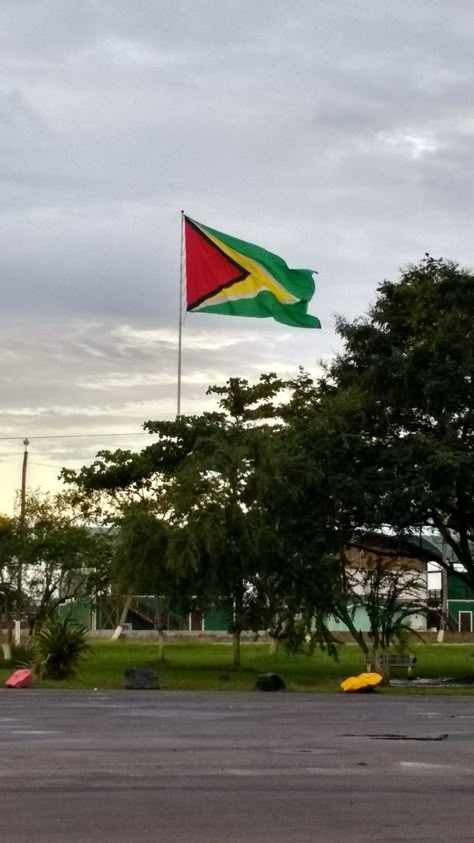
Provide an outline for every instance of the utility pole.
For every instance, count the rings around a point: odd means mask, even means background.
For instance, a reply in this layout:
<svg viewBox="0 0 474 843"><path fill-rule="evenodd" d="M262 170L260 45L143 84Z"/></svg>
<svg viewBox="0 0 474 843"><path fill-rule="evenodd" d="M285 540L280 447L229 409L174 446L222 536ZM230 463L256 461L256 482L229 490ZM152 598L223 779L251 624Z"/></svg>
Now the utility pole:
<svg viewBox="0 0 474 843"><path fill-rule="evenodd" d="M446 567L443 565L441 569L441 583L442 587L441 592L441 622L437 637L437 642L442 643L445 637L445 633L449 628L448 605L448 576ZM447 563L447 548L444 539L442 541L442 557L444 562Z"/></svg>
<svg viewBox="0 0 474 843"><path fill-rule="evenodd" d="M16 612L17 618L15 624L15 644L19 645L21 642L21 624L22 606L23 570L22 572L23 561L22 557L24 546L24 539L26 511L26 489L29 439L25 438L23 442L24 448L22 468L21 496L20 501L20 554L18 560L18 567Z"/></svg>

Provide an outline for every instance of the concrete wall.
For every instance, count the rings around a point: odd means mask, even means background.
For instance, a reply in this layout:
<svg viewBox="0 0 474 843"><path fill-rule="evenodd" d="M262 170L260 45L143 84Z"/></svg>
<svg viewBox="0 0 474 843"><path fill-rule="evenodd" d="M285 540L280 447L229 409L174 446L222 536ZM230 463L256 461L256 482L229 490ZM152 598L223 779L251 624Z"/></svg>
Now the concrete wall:
<svg viewBox="0 0 474 843"><path fill-rule="evenodd" d="M232 642L232 635L224 631L213 631L169 630L164 633L165 640L173 641L186 640L219 641ZM120 637L125 640L145 640L158 641L158 632L155 630L125 630ZM89 637L96 640L105 640L110 639L114 631L113 629L103 630L90 630ZM250 632L244 632L241 636L241 641L255 641L255 634ZM270 641L270 639L264 631L258 635L258 641Z"/></svg>
<svg viewBox="0 0 474 843"><path fill-rule="evenodd" d="M233 637L228 633L224 632L184 631L170 631L165 633L165 640L170 641L202 641L231 643ZM443 644L474 645L474 633L464 633L445 631ZM140 640L157 641L158 633L153 630L133 630L123 633L122 638L126 640ZM422 640L414 638L412 642L414 646L424 643L431 644L437 644L437 631L422 631ZM94 640L109 640L114 630L104 630L90 631L89 637ZM335 638L342 643L356 646L351 634L346 631L339 631L335 633ZM263 631L257 639L259 643L270 643L271 638ZM242 633L242 641L255 641L255 636L251 633Z"/></svg>
<svg viewBox="0 0 474 843"><path fill-rule="evenodd" d="M359 607L355 610L354 619L354 624L359 631L366 632L370 632L370 622L366 611L363 607ZM426 630L426 617L419 614L414 614L406 621L413 630L422 631ZM348 632L348 627L336 618L331 618L328 622L328 627L331 632Z"/></svg>

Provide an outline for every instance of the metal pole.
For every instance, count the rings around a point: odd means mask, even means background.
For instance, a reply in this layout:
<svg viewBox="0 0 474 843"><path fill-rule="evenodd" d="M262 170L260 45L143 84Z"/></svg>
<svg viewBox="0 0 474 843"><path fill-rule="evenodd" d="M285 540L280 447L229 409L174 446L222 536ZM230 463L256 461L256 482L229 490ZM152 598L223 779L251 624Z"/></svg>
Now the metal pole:
<svg viewBox="0 0 474 843"><path fill-rule="evenodd" d="M177 419L181 414L181 394L182 372L182 339L183 317L184 278L184 212L182 209L181 214L181 246L180 269L179 302L178 342L178 366L177 389Z"/></svg>
<svg viewBox="0 0 474 843"><path fill-rule="evenodd" d="M437 641L438 643L442 643L445 637L445 633L449 628L449 617L448 613L449 609L448 598L448 574L444 564L441 569L441 619L440 628L438 632ZM443 562L447 563L447 548L444 539L442 539L442 554Z"/></svg>
<svg viewBox="0 0 474 843"><path fill-rule="evenodd" d="M25 438L23 442L24 446L22 469L22 477L20 507L20 550L18 560L17 591L16 612L17 617L15 625L15 642L18 646L21 641L21 625L22 603L22 571L23 561L22 557L24 548L24 538L26 514L26 491L29 439Z"/></svg>

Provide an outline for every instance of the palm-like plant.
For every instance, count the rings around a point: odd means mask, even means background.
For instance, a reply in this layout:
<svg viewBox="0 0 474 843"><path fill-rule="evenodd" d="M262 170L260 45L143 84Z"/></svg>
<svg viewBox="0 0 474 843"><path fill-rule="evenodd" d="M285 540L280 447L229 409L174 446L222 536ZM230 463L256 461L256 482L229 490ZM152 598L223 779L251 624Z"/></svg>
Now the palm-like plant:
<svg viewBox="0 0 474 843"><path fill-rule="evenodd" d="M86 627L74 621L70 616L66 615L64 618L50 617L34 635L33 652L31 663L34 673L41 678L56 680L68 679L76 675L83 660L88 655L91 648L87 640L88 631Z"/></svg>

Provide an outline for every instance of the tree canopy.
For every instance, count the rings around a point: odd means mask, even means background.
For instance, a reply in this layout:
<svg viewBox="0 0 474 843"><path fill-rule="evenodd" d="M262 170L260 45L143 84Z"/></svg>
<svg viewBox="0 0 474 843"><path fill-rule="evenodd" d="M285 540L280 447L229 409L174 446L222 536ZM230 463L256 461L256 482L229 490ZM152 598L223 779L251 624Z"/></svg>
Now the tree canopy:
<svg viewBox="0 0 474 843"><path fill-rule="evenodd" d="M376 301L365 316L350 322L340 317L336 323L343 349L316 380L303 370L291 380L264 373L255 385L239 377L209 389L209 395L217 399L217 409L172 420L147 421L143 427L158 438L138 454L127 451L101 452L92 466L63 474L74 485L80 500L93 502L91 509L113 518L118 528L119 566L128 588L148 587L202 602L225 596L232 600L236 659L240 633L253 613L253 624L263 623L277 636L296 643L307 635L312 643L332 644L324 620L331 614L344 620L356 638L347 609L351 596L346 573L346 548L355 536L381 528L400 535L425 529L438 530L464 568L456 573L474 587L474 412L473 389L474 349L474 275L454 263L426 256L421 262L404 270L397 281L384 281L378 289Z"/></svg>
<svg viewBox="0 0 474 843"><path fill-rule="evenodd" d="M474 587L474 564L472 546L474 537L474 275L456 264L427 256L417 265L408 267L397 282L385 281L379 288L376 302L365 317L351 322L339 318L337 328L344 344L343 351L329 368L323 386L326 392L337 396L356 394L361 413L359 441L376 467L371 483L373 494L365 496L368 511L372 510L375 520L399 532L426 529L439 531L465 570L458 574Z"/></svg>

